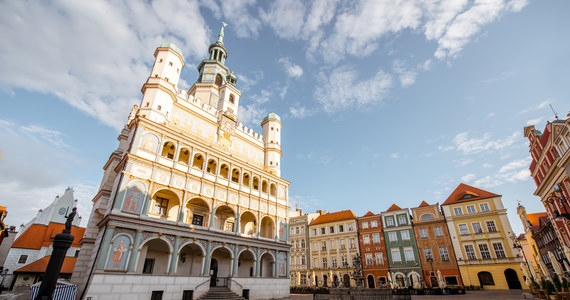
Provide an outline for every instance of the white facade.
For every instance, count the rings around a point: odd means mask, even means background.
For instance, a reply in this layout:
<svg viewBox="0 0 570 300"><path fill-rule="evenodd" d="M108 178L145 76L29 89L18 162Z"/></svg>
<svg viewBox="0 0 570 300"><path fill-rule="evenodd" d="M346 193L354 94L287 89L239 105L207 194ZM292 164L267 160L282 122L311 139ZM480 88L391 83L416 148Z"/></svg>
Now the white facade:
<svg viewBox="0 0 570 300"><path fill-rule="evenodd" d="M241 94L235 86L236 78L225 65L227 50L223 46L223 28L217 42L209 46L210 56L199 65L199 79L188 91L179 90L177 85L184 61L179 49L171 44L163 44L156 50L153 70L142 89L143 95L140 107L135 106L119 138L119 146L108 161L99 193L93 200L94 204L72 280L79 287L78 295L95 299L129 299L150 298L153 292L162 293L164 299L180 299L184 291L193 291L194 297L207 291L210 283L220 285L225 283L239 294L245 289L250 291L250 299L285 298L289 292L289 248L287 222L289 182L281 178L273 165L266 164L268 154L276 161L274 147L268 151L267 134L260 135L238 122L238 105ZM268 123L274 124L279 117L273 113Z"/></svg>

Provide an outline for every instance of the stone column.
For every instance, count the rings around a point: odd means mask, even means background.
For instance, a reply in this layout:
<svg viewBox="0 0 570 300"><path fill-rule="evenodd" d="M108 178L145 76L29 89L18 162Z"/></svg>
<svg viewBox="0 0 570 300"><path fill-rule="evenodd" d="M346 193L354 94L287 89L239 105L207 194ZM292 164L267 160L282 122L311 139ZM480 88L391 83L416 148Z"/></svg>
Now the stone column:
<svg viewBox="0 0 570 300"><path fill-rule="evenodd" d="M255 277L259 277L261 276L260 271L260 267L261 261L260 252L261 252L259 248L257 248L256 251L256 262Z"/></svg>
<svg viewBox="0 0 570 300"><path fill-rule="evenodd" d="M115 227L113 226L109 226L106 231L102 246L101 247L99 260L97 263L97 269L101 270L104 269L108 258L109 250L113 236L114 236Z"/></svg>
<svg viewBox="0 0 570 300"><path fill-rule="evenodd" d="M240 232L240 214L241 212L239 202L239 195L238 193L238 198L237 213L235 223L235 232L238 233Z"/></svg>
<svg viewBox="0 0 570 300"><path fill-rule="evenodd" d="M178 256L179 248L180 237L178 236L176 236L174 241L173 250L171 254L169 270L168 268L168 274L175 274L177 269L178 260L179 254Z"/></svg>
<svg viewBox="0 0 570 300"><path fill-rule="evenodd" d="M186 196L186 191L183 191L182 196L182 198L180 202L180 209L177 222L178 220L179 224L180 222L184 222L184 204Z"/></svg>
<svg viewBox="0 0 570 300"><path fill-rule="evenodd" d="M131 250L131 254L129 258L127 271L130 272L134 272L136 267L136 262L138 258L139 253L139 249L142 237L142 230L137 230L134 240L133 246Z"/></svg>
<svg viewBox="0 0 570 300"><path fill-rule="evenodd" d="M205 259L205 263L203 265L204 269L203 267L202 275L204 276L209 275L210 264L211 260L211 254L212 242L210 241L208 241L207 246Z"/></svg>
<svg viewBox="0 0 570 300"><path fill-rule="evenodd" d="M151 182L148 193L145 195L142 212L141 211L141 215L148 215L150 203L151 201L151 196L154 184L154 182Z"/></svg>
<svg viewBox="0 0 570 300"><path fill-rule="evenodd" d="M287 276L290 276L290 252L287 252L286 263L286 272Z"/></svg>
<svg viewBox="0 0 570 300"><path fill-rule="evenodd" d="M208 226L210 228L214 227L213 226L215 215L215 208L216 202L215 197L212 201L212 208L210 212L210 220Z"/></svg>
<svg viewBox="0 0 570 300"><path fill-rule="evenodd" d="M274 260L272 270L272 276L273 278L277 277L277 265L278 251L276 250L274 250Z"/></svg>
<svg viewBox="0 0 570 300"><path fill-rule="evenodd" d="M238 275L238 268L239 256L238 245L234 245L234 257L232 275L233 277L237 277Z"/></svg>

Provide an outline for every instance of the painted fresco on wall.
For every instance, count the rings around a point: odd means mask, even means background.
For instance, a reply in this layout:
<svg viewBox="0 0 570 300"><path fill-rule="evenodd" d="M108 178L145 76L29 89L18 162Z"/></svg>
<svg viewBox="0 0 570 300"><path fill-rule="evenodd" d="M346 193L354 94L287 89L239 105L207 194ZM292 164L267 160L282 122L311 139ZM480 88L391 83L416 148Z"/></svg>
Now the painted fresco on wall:
<svg viewBox="0 0 570 300"><path fill-rule="evenodd" d="M286 276L286 257L284 253L279 253L277 257L277 268L278 276Z"/></svg>
<svg viewBox="0 0 570 300"><path fill-rule="evenodd" d="M286 240L286 223L283 221L279 221L279 238L282 240Z"/></svg>
<svg viewBox="0 0 570 300"><path fill-rule="evenodd" d="M128 186L125 194L125 198L123 204L123 211L126 212L134 213L139 214L143 204L145 193L145 186L143 183L135 181L136 182L131 182Z"/></svg>
<svg viewBox="0 0 570 300"><path fill-rule="evenodd" d="M140 147L145 150L155 153L157 151L158 143L158 137L155 135L151 133L145 133L141 141L141 145Z"/></svg>
<svg viewBox="0 0 570 300"><path fill-rule="evenodd" d="M125 235L118 235L113 239L106 267L106 269L126 270L128 258L130 251L131 240L129 236Z"/></svg>

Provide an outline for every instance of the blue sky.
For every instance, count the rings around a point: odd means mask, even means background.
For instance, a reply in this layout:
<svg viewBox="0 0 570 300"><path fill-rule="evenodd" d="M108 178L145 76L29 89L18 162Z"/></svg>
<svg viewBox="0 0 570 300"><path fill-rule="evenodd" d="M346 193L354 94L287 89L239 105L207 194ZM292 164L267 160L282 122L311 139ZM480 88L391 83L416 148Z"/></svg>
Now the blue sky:
<svg viewBox="0 0 570 300"><path fill-rule="evenodd" d="M540 130L554 117L549 104L564 118L568 112L570 34L569 3L565 1L490 0L392 1L259 1L103 1L0 1L0 66L0 193L1 205L8 206L7 224L24 224L70 185L75 189L85 223L90 212L90 201L98 188L104 163L117 145L116 138L133 104L141 102L140 89L152 67L154 49L163 42L173 42L181 48L186 60L180 87L185 89L197 80L196 66L206 57L208 45L216 40L222 20L227 23L224 42L229 54L226 64L237 76L242 95L238 119L261 133L260 120L272 110L283 118L282 176L290 181L290 205L311 212L319 208L331 212L350 208L358 215L386 210L393 202L402 207L416 207L424 200L429 203L442 203L461 181L501 195L516 233L523 230L515 210L518 199L531 213L543 210L528 171L530 159L522 127L533 124Z"/></svg>

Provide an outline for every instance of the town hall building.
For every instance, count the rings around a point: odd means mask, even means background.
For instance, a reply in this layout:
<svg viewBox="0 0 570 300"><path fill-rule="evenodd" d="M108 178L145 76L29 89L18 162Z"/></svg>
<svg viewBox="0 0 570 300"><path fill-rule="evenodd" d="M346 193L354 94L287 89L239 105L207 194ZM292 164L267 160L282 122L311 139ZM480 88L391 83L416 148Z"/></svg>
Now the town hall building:
<svg viewBox="0 0 570 300"><path fill-rule="evenodd" d="M78 286L79 297L95 300L104 299L195 299L216 288L225 287L238 295L256 299L281 298L289 296L289 288L288 195L289 182L280 176L281 140L282 124L278 115L271 113L261 121L262 133L258 133L239 122L238 109L242 93L236 87L237 78L226 65L228 53L223 42L224 32L223 26L216 42L209 46L209 56L200 63L198 80L187 92L178 85L185 61L181 51L174 44L162 44L154 53L155 59L151 73L142 88L142 104L133 108L119 137L119 145L103 168L104 174L100 188L93 200L93 206L72 279Z"/></svg>

